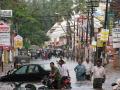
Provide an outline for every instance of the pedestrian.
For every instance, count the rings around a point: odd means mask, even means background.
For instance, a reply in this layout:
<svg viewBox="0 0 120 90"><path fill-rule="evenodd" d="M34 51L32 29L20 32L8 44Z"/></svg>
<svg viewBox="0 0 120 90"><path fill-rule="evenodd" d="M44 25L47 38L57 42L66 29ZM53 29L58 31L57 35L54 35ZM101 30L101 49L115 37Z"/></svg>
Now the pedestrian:
<svg viewBox="0 0 120 90"><path fill-rule="evenodd" d="M50 77L54 78L54 82L52 84L55 90L56 89L60 89L60 84L61 76L59 70L54 64L54 62L51 62L50 65L51 68Z"/></svg>
<svg viewBox="0 0 120 90"><path fill-rule="evenodd" d="M92 69L93 65L91 61L87 58L83 63L83 65L84 65L86 70L85 77L86 80L91 80Z"/></svg>
<svg viewBox="0 0 120 90"><path fill-rule="evenodd" d="M85 74L86 70L84 64L83 66L81 61L78 61L78 65L74 68L75 74L76 72L76 77L77 81L84 81L85 79Z"/></svg>
<svg viewBox="0 0 120 90"><path fill-rule="evenodd" d="M48 53L48 59L50 60L52 56L52 52L50 50Z"/></svg>
<svg viewBox="0 0 120 90"><path fill-rule="evenodd" d="M97 65L93 67L93 72L92 70L93 76L93 88L96 89L102 89L102 85L105 81L105 76L106 78L105 74L105 70L103 66L102 67L102 62L99 60L97 60L96 64L97 62Z"/></svg>
<svg viewBox="0 0 120 90"><path fill-rule="evenodd" d="M48 60L48 53L49 52L45 51L45 60Z"/></svg>
<svg viewBox="0 0 120 90"><path fill-rule="evenodd" d="M64 80L68 79L70 77L68 68L67 67L64 60L63 60L61 56L60 59L58 63L59 67L60 75L62 76L61 81L61 89L64 85Z"/></svg>

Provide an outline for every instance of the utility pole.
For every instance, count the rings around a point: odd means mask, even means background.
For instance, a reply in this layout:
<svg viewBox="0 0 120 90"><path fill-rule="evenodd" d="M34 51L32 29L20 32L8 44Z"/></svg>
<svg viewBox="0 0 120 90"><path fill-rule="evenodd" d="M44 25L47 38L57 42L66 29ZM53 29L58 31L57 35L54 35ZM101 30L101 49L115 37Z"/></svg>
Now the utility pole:
<svg viewBox="0 0 120 90"><path fill-rule="evenodd" d="M76 32L75 27L75 19L74 21L74 38L73 49L73 54L74 58L73 58L75 61L75 51L76 53L75 48L75 42L76 44L75 39L76 41L75 37L77 35L75 35L76 33L75 30Z"/></svg>
<svg viewBox="0 0 120 90"><path fill-rule="evenodd" d="M90 28L91 26L90 31L90 43L92 44L93 39L95 39L94 30L94 15L93 15L95 10L96 9L94 8L99 6L99 0L88 0L88 8L91 8L89 9L91 13L91 19ZM94 65L96 63L96 59L98 58L96 58L97 52L97 44L96 46L96 55L94 57ZM86 39L86 41L87 41L87 40Z"/></svg>
<svg viewBox="0 0 120 90"><path fill-rule="evenodd" d="M3 60L2 56L3 58L3 47L2 46L1 51L0 55L1 53L0 58L1 69L3 70L1 70L3 73L4 67L3 62L2 58ZM3 0L1 0L0 3L0 10L2 10L3 6L2 2L3 4ZM0 20L1 22L2 18L0 15Z"/></svg>
<svg viewBox="0 0 120 90"><path fill-rule="evenodd" d="M94 15L93 17L94 12L93 1L89 1L91 2L91 40L93 36L94 38Z"/></svg>
<svg viewBox="0 0 120 90"><path fill-rule="evenodd" d="M109 0L106 0L106 5L105 18L104 25L104 29L107 29L108 15L108 4Z"/></svg>
<svg viewBox="0 0 120 90"><path fill-rule="evenodd" d="M89 11L86 13L88 13L87 18L87 25L86 38L86 45L88 45L88 37L89 25Z"/></svg>

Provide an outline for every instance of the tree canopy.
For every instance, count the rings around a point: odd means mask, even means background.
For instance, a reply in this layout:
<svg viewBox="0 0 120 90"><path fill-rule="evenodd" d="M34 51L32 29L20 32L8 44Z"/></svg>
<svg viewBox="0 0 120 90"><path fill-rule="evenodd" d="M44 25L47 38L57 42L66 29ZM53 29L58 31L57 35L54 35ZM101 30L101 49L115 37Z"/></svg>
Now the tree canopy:
<svg viewBox="0 0 120 90"><path fill-rule="evenodd" d="M113 0L110 5L111 10L114 11L114 12L116 16L114 17L119 18L120 18L120 8L119 3L120 5L120 0Z"/></svg>
<svg viewBox="0 0 120 90"><path fill-rule="evenodd" d="M12 21L12 29L17 31L22 37L23 35L24 40L27 40L31 42L31 44L43 45L41 44L45 43L43 42L49 40L49 37L46 36L46 32L53 26L56 21L61 20L64 16L64 18L68 18L72 13L72 9L71 8L73 4L73 0L2 0L0 1L1 9L9 9L13 10L13 17L9 19ZM79 6L80 8L78 8L76 8L81 10L83 6L82 6L80 7L81 3L84 3L85 0L75 0L75 3L79 3L78 7Z"/></svg>

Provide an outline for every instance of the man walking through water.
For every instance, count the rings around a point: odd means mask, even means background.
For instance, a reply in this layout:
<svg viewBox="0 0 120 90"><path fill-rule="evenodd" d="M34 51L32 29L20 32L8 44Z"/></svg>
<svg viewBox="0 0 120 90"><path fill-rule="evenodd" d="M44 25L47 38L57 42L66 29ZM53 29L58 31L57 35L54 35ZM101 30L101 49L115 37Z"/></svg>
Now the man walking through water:
<svg viewBox="0 0 120 90"><path fill-rule="evenodd" d="M84 81L85 79L85 74L86 70L84 65L82 65L82 61L80 61L82 60L78 61L78 65L74 68L75 74L76 72L76 77L77 81Z"/></svg>
<svg viewBox="0 0 120 90"><path fill-rule="evenodd" d="M102 89L102 85L105 81L105 76L106 78L105 74L105 70L103 66L102 67L102 63L99 59L97 62L97 66L94 66L93 69L92 74L93 72L93 88L96 89L100 89L101 90Z"/></svg>
<svg viewBox="0 0 120 90"><path fill-rule="evenodd" d="M93 65L91 61L87 58L86 61L83 62L83 66L84 65L86 69L86 73L85 76L86 80L91 80L92 69Z"/></svg>

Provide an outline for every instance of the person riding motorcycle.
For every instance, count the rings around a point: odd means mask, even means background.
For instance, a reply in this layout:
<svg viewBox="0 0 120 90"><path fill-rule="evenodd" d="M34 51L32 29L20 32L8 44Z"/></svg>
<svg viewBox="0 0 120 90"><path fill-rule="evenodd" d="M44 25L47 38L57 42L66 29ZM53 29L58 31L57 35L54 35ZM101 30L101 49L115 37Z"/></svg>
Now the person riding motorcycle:
<svg viewBox="0 0 120 90"><path fill-rule="evenodd" d="M62 76L61 81L61 88L68 88L69 87L70 88L71 87L70 78L69 72L64 60L63 61L61 56L60 59L58 62L60 74Z"/></svg>
<svg viewBox="0 0 120 90"><path fill-rule="evenodd" d="M59 70L54 64L54 62L52 62L50 63L51 71L49 77L55 80L52 82L52 85L55 90L56 89L60 89L60 84L61 76Z"/></svg>

